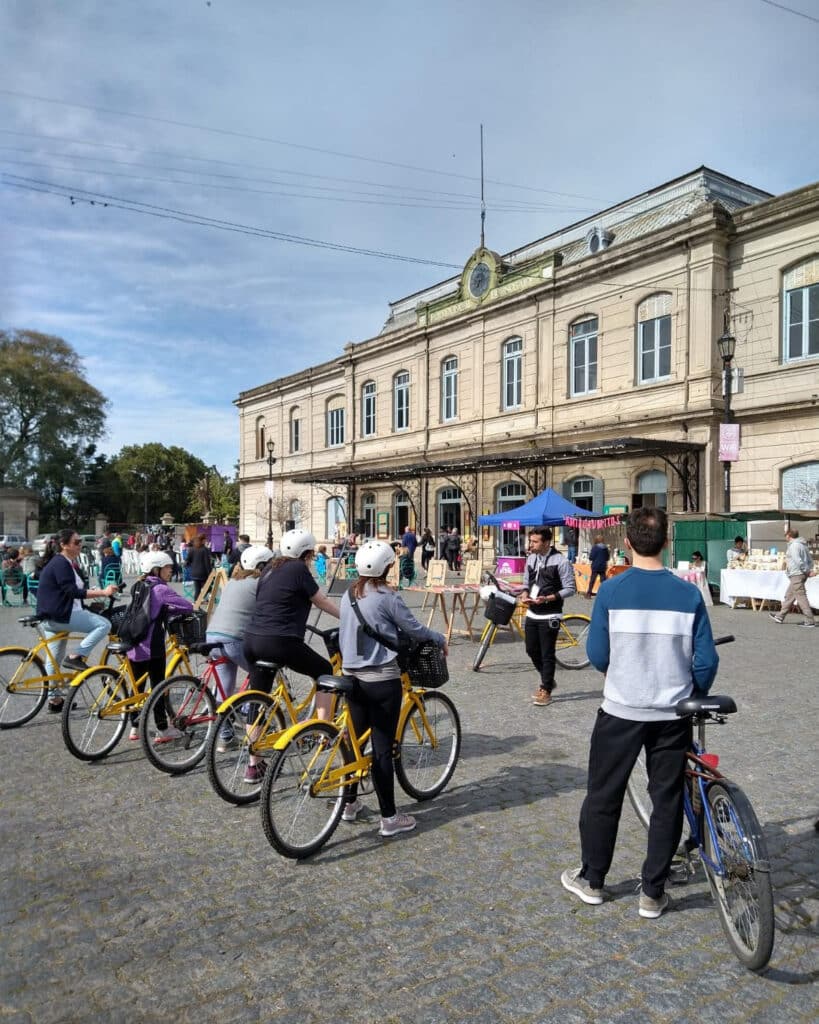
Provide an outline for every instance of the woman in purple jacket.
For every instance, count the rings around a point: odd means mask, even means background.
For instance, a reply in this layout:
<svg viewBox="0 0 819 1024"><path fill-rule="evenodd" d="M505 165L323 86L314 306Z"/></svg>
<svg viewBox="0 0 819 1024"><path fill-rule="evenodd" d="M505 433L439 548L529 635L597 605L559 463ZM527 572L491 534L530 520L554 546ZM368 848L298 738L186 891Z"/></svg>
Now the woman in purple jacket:
<svg viewBox="0 0 819 1024"><path fill-rule="evenodd" d="M172 610L181 613L193 612L193 604L171 588L169 582L174 562L166 552L158 551L146 551L141 557L141 566L144 575L152 585L149 609L151 624L145 639L127 652L135 677L139 678L147 672L152 686L158 685L165 677L166 659L165 649L167 612ZM154 715L158 731L154 743L169 742L183 735L167 722L167 707L160 701L156 703ZM139 739L138 721L140 712L133 712L130 740L135 741Z"/></svg>

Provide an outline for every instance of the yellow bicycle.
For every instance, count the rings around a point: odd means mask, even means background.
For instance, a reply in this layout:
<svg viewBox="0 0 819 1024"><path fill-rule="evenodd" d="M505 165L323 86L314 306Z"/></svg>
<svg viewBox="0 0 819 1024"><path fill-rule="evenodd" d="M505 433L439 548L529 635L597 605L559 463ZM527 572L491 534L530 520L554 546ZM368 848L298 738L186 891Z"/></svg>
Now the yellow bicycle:
<svg viewBox="0 0 819 1024"><path fill-rule="evenodd" d="M96 761L105 757L114 749L125 731L131 713L140 711L150 693L150 682L147 672L136 678L130 661L126 655L128 644L110 643L106 650L117 659L117 664L93 667L73 677L62 710L62 734L66 747L72 755L81 760ZM187 649L174 634L169 633L166 648L166 677L184 673L190 676L193 672Z"/></svg>
<svg viewBox="0 0 819 1024"><path fill-rule="evenodd" d="M368 779L372 760L367 748L370 731L357 735L345 701L338 717L332 722L309 721L297 724L275 739L273 756L263 777L260 808L266 838L281 855L301 860L318 851L335 831L342 814L346 787ZM415 689L403 674L404 696L396 733L395 776L406 793L417 800L429 800L443 790L454 772L460 752L461 730L459 715L451 700L437 690ZM319 691L342 695L352 692L355 680L344 676L322 676L317 683Z"/></svg>
<svg viewBox="0 0 819 1024"><path fill-rule="evenodd" d="M19 727L34 718L43 707L50 693L54 694L70 685L76 672L63 670L60 663L62 649L68 639L74 636L66 630L47 636L43 624L44 618L35 614L18 619L21 624L35 629L39 638L37 643L29 649L23 646L7 646L0 648L0 730ZM107 649L103 654L103 664L108 659Z"/></svg>

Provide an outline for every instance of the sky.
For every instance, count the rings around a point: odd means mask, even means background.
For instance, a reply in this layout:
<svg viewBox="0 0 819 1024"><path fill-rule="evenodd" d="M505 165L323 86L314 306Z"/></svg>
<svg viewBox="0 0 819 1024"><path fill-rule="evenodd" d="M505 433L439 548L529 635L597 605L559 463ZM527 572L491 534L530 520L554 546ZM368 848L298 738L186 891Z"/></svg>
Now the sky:
<svg viewBox="0 0 819 1024"><path fill-rule="evenodd" d="M127 2L123 0L0 0L0 329L33 329L65 338L80 355L87 377L111 401L102 451L115 455L125 444L176 443L231 476L238 457L238 393L342 354L344 344L377 336L392 302L458 273L480 241L480 128L483 124L487 245L502 254L705 164L775 194L819 180L819 0L777 4L767 0L506 0L416 0L411 4L383 1L190 0Z"/></svg>

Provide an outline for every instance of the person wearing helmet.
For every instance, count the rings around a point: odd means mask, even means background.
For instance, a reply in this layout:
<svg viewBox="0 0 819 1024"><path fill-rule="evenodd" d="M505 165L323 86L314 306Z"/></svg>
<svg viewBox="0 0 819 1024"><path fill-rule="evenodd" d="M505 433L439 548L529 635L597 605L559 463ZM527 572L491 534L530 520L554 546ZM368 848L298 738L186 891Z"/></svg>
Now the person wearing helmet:
<svg viewBox="0 0 819 1024"><path fill-rule="evenodd" d="M166 553L159 550L142 552L140 559L143 577L151 586L149 605L150 626L144 639L127 652L135 679L147 672L152 686L157 685L165 678L166 656L165 652L166 636L165 624L168 612L189 613L193 611L193 605L188 599L174 591L169 582L173 567L173 559ZM170 742L183 736L176 728L168 724L166 707L160 700L155 707L155 720L158 728L154 743ZM140 712L134 711L131 718L132 726L129 739L136 742L139 738L138 723Z"/></svg>
<svg viewBox="0 0 819 1024"><path fill-rule="evenodd" d="M372 777L381 816L380 835L390 837L416 828L416 819L410 815L397 813L394 796L393 749L403 693L396 652L366 633L350 599L355 598L358 611L369 626L388 641L397 642L403 634L415 640L434 642L448 655L446 637L421 625L399 595L387 585L386 576L397 555L389 544L378 540L365 542L356 553L355 561L359 576L341 600L339 637L344 673L355 678L355 690L346 698L357 734L371 727L372 755ZM354 822L363 806L353 786L346 793L342 819L348 822Z"/></svg>
<svg viewBox="0 0 819 1024"><path fill-rule="evenodd" d="M320 591L309 567L316 545L314 535L302 529L286 531L280 542L280 557L272 559L258 583L255 608L245 633L244 652L250 666L250 682L252 688L270 692L273 678L269 671L256 668L256 661L270 661L316 680L322 674L332 674L332 667L329 661L306 644L304 638L309 614L313 605L337 618L339 614L338 606ZM251 754L244 780L250 784L258 783L264 773L265 764ZM319 717L328 717L331 700L327 695L317 695L316 708Z"/></svg>
<svg viewBox="0 0 819 1024"><path fill-rule="evenodd" d="M215 668L225 700L235 692L238 667L249 672L249 665L244 653L244 634L255 608L258 581L264 568L274 557L272 550L262 545L247 545L240 555L239 564L235 565L227 585L222 589L219 602L212 614L207 628L206 639L208 643L219 643L226 660ZM224 752L234 739L231 727L227 722L221 727L217 742L217 751Z"/></svg>

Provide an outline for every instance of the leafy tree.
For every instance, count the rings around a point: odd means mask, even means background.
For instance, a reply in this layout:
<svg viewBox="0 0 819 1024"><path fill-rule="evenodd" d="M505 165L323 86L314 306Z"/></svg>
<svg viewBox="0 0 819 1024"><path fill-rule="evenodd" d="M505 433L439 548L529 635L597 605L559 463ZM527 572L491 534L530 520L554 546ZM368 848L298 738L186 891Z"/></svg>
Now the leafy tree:
<svg viewBox="0 0 819 1024"><path fill-rule="evenodd" d="M125 446L111 462L111 468L117 479L120 492L125 496L126 512L122 520L141 524L145 515L145 503L147 495L148 523L155 524L166 511L178 522L185 521L191 494L196 484L207 472L207 466L203 461L178 446L167 447L158 442L139 446Z"/></svg>
<svg viewBox="0 0 819 1024"><path fill-rule="evenodd" d="M107 399L85 379L81 361L71 346L60 338L28 330L0 331L0 485L39 486L53 491L54 509L60 515L63 494L88 451L88 446L104 434Z"/></svg>
<svg viewBox="0 0 819 1024"><path fill-rule="evenodd" d="M239 510L239 490L237 481L229 481L213 468L196 484L186 511L192 518L200 521L208 514L215 522L222 523L234 522L238 520Z"/></svg>

